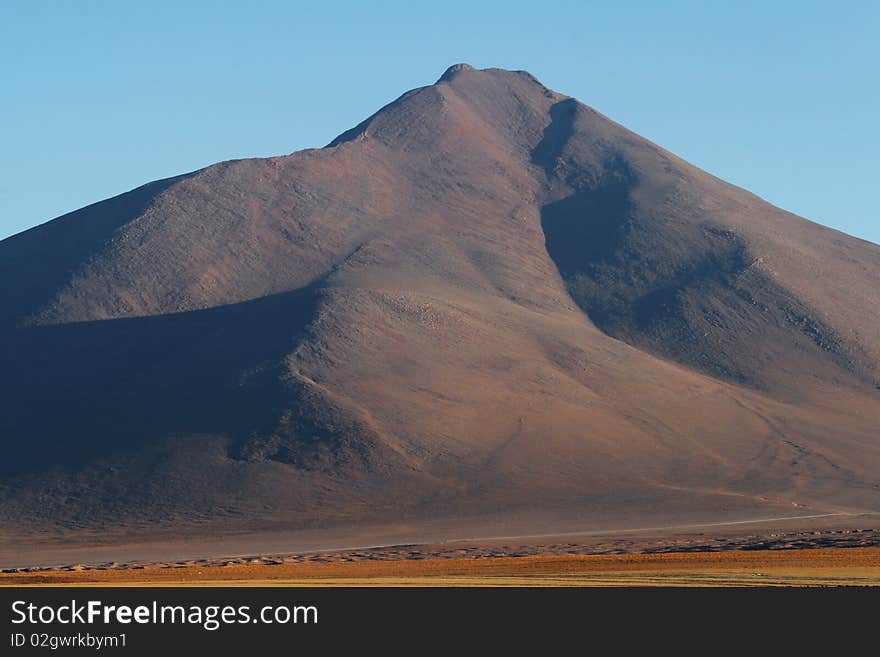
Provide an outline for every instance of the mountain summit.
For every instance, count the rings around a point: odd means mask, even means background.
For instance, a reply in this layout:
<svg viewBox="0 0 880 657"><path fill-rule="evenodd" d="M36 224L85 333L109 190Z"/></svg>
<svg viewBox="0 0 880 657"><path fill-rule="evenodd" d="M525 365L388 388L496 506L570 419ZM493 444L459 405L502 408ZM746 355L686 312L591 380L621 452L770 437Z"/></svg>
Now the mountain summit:
<svg viewBox="0 0 880 657"><path fill-rule="evenodd" d="M361 527L404 522L414 530L442 521L461 527L521 522L542 530L752 517L778 512L880 509L880 247L806 221L700 170L574 99L551 91L527 73L458 65L430 86L412 90L322 148L280 157L231 161L151 184L76 211L0 242L0 447L0 520L18 532L115 532L270 527Z"/></svg>

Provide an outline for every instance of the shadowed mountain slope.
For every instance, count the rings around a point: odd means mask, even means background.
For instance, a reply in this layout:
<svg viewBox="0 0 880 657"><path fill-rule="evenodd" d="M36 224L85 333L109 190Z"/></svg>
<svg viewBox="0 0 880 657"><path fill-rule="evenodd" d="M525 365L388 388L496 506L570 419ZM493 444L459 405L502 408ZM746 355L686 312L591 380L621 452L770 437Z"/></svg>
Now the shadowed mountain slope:
<svg viewBox="0 0 880 657"><path fill-rule="evenodd" d="M169 527L340 526L448 518L505 518L524 513L601 523L610 518L724 518L786 509L880 510L880 297L880 247L810 223L701 171L573 99L550 91L527 73L457 65L433 85L411 91L326 146L282 157L233 161L142 187L0 241L0 396L5 406L0 423L0 518L18 530Z"/></svg>

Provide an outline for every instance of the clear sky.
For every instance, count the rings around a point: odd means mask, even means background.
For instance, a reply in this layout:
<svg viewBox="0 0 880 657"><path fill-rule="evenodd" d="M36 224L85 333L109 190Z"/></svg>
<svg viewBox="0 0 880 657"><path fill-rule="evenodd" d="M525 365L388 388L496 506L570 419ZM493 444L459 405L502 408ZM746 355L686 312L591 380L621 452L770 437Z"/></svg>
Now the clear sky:
<svg viewBox="0 0 880 657"><path fill-rule="evenodd" d="M880 213L875 202L880 186L880 2L747 0L733 2L633 1L430 2L239 2L117 2L0 0L0 238L151 180L189 171L224 159L275 155L323 145L408 89L434 82L452 62L528 70L551 88L576 97L682 157L793 212L875 242L880 242Z"/></svg>

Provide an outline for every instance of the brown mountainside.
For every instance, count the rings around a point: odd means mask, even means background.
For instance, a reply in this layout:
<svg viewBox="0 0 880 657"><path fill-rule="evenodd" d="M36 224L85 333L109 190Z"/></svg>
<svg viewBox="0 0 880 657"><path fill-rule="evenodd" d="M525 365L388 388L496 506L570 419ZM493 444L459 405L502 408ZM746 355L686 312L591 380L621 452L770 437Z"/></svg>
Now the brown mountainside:
<svg viewBox="0 0 880 657"><path fill-rule="evenodd" d="M42 528L264 526L306 527L452 518L565 517L596 525L625 517L634 523L837 510L880 510L880 247L806 221L701 171L575 100L548 90L527 73L457 65L433 85L409 92L325 147L273 158L229 161L92 205L0 242L0 400L0 517L9 527Z"/></svg>

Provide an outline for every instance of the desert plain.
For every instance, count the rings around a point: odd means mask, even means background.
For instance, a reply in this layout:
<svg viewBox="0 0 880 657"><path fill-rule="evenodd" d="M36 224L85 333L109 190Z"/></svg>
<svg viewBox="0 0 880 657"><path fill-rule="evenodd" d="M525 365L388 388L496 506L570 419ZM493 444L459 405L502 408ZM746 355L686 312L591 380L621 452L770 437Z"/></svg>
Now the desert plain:
<svg viewBox="0 0 880 657"><path fill-rule="evenodd" d="M566 587L577 586L742 587L803 586L807 587L880 586L880 514L822 514L817 516L753 522L714 523L626 531L451 540L421 544L403 544L281 553L157 560L146 558L120 562L69 563L30 567L0 568L0 586L34 587L49 586L254 586L311 587L392 586L443 587L510 586ZM171 540L161 543L130 545L126 554L162 556L164 550L180 553L182 544ZM207 545L194 541L189 547L192 553L211 554ZM53 558L80 556L75 552L59 548Z"/></svg>

